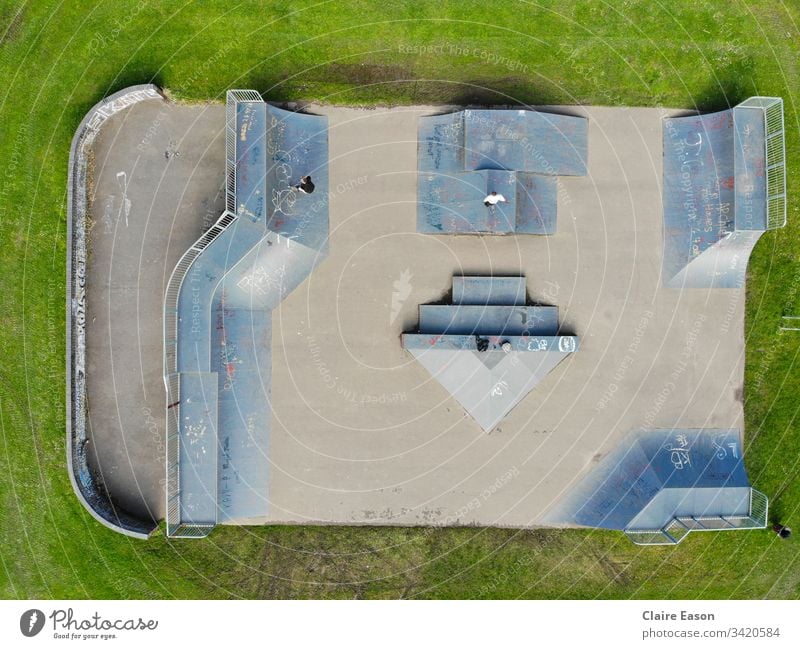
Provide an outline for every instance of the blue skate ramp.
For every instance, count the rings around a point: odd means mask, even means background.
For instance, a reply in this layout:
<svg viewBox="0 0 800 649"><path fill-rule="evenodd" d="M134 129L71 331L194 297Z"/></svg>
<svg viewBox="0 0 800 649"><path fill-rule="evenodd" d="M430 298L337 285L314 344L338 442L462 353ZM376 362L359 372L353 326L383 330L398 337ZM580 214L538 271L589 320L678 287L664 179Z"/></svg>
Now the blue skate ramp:
<svg viewBox="0 0 800 649"><path fill-rule="evenodd" d="M268 505L268 438L271 416L270 400L271 360L271 311L246 309L226 306L215 301L215 324L212 334L211 348L217 350L213 369L217 376L218 406L218 469L216 473L218 501L218 522L229 522L263 515Z"/></svg>
<svg viewBox="0 0 800 649"><path fill-rule="evenodd" d="M445 175L427 174L419 177L419 213L424 216L418 227L419 232L432 234L453 233L475 234L479 233L502 234L519 233L548 235L556 232L557 188L555 178L528 173L519 173L503 171L477 171ZM483 199L494 190L507 200L487 207Z"/></svg>
<svg viewBox="0 0 800 649"><path fill-rule="evenodd" d="M487 172L472 172L450 175L439 175L429 174L419 178L419 211L425 214L424 222L420 226L419 231L429 233L462 233L499 232L508 233L514 231L516 221L515 210L516 200L515 179L509 187L508 181L491 185L510 202L488 207L484 205L484 199L490 191L490 183Z"/></svg>
<svg viewBox="0 0 800 649"><path fill-rule="evenodd" d="M268 151L269 159L266 182L270 193L270 217L267 227L270 231L312 249L326 253L328 242L328 162L327 117L297 114L270 106L269 113L271 122ZM310 175L317 188L311 195L293 189L293 185L299 183L301 176Z"/></svg>
<svg viewBox="0 0 800 649"><path fill-rule="evenodd" d="M621 530L638 529L659 529L668 525L673 518L742 517L749 514L750 484L744 467L738 429L656 429L632 433L593 469L591 473L547 514L547 522L554 524L571 524L589 527Z"/></svg>
<svg viewBox="0 0 800 649"><path fill-rule="evenodd" d="M734 172L733 119L732 110L710 115L679 118L665 121L663 134L664 158L663 176L664 244L663 266L665 279L672 280L690 263L734 230Z"/></svg>
<svg viewBox="0 0 800 649"><path fill-rule="evenodd" d="M402 344L415 358L472 417L484 430L490 431L533 389L562 361L578 349L578 339L573 336L558 336L558 307L550 306L526 306L525 279L521 277L453 277L453 305L420 305L419 333L403 333Z"/></svg>
<svg viewBox="0 0 800 649"><path fill-rule="evenodd" d="M465 110L464 115L464 168L468 170L497 169L532 172L550 175L563 175L582 176L587 174L588 142L587 122L584 118L524 110Z"/></svg>
<svg viewBox="0 0 800 649"><path fill-rule="evenodd" d="M516 213L515 232L521 234L551 235L556 233L557 225L557 179L551 176L545 176L533 173L517 172L516 177Z"/></svg>
<svg viewBox="0 0 800 649"><path fill-rule="evenodd" d="M497 305L492 304L480 305L465 305L419 305L419 333L442 333L460 335L478 334L483 335L507 335L524 336L536 332L540 335L555 336L558 329L558 307L545 306Z"/></svg>
<svg viewBox="0 0 800 649"><path fill-rule="evenodd" d="M441 173L451 171L465 171L464 156L464 121L463 111L447 114L419 118L418 137L418 171Z"/></svg>
<svg viewBox="0 0 800 649"><path fill-rule="evenodd" d="M247 101L235 104L235 129L236 145L235 168L235 183L236 215L247 217L251 222L264 222L266 196L264 189L267 164L267 119L267 105L262 102Z"/></svg>
<svg viewBox="0 0 800 649"><path fill-rule="evenodd" d="M186 535L204 535L216 522L245 522L268 515L268 447L271 418L271 311L312 272L328 251L328 146L326 118L289 112L266 105L255 91L232 91L228 95L226 145L228 156L227 209L216 225L189 250L171 278L165 315L169 319L169 296L177 290L175 341L165 340L165 345L175 344L175 368L169 368L170 353L166 354L165 377L169 389L173 375L180 376L179 400L170 406L178 410L178 469L169 465L168 475L181 475L184 485L167 480L168 503L180 500L179 521L168 505L168 534L178 535L196 523L204 530L189 530ZM191 436L199 429L208 430L201 455L191 450ZM317 188L310 194L299 192L294 186L308 174Z"/></svg>
<svg viewBox="0 0 800 649"><path fill-rule="evenodd" d="M711 114L665 119L663 126L663 203L664 237L662 282L666 286L676 288L734 288L743 286L749 256L762 233L785 222L785 176L782 101L770 98L753 98L765 100L764 105L771 104L773 131L767 134L767 110L752 99L728 110Z"/></svg>
<svg viewBox="0 0 800 649"><path fill-rule="evenodd" d="M527 301L525 277L493 277L487 282L485 277L455 276L453 280L452 303L459 305L493 305L524 306Z"/></svg>
<svg viewBox="0 0 800 649"><path fill-rule="evenodd" d="M188 395L181 408L182 443L180 447L180 461L183 469L180 473L181 505L181 518L186 524L201 525L212 523L216 520L217 484L217 400L216 377L213 373L185 373L180 376L181 392Z"/></svg>
<svg viewBox="0 0 800 649"><path fill-rule="evenodd" d="M523 110L469 110L451 114L420 118L418 141L418 232L432 234L555 234L557 225L557 175L585 175L587 171L587 125L585 119ZM506 200L490 206L484 205L484 198L492 192L502 195Z"/></svg>
<svg viewBox="0 0 800 649"><path fill-rule="evenodd" d="M766 126L764 117L761 111L741 108L734 108L734 147L735 193L734 199L735 211L735 226L737 230L753 230L762 231L767 229L766 146Z"/></svg>

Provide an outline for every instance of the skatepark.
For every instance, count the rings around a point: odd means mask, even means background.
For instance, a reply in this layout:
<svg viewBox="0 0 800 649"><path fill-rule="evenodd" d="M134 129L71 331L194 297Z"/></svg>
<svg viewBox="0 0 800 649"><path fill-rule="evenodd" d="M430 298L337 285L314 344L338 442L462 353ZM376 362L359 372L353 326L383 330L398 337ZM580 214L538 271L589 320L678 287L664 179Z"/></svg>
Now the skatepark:
<svg viewBox="0 0 800 649"><path fill-rule="evenodd" d="M742 470L745 268L758 234L778 223L718 225L731 209L718 209L699 246L678 246L676 204L664 200L665 181L679 181L685 159L673 170L666 123L685 129L677 140L697 147L688 122L686 111L645 108L536 107L537 114L581 121L585 164L560 175L525 167L490 171L453 168L451 179L427 181L419 164L426 120L459 113L464 107L418 106L364 109L307 105L300 120L283 116L295 106L262 108L263 117L231 117L222 105L179 106L153 94L107 117L93 141L87 216L86 317L87 472L100 481L115 507L145 521L169 520L171 502L178 521L207 533L215 523L529 527L584 525L565 504L597 467L605 467L635 431L714 431L735 447L737 489L749 488ZM457 286L471 277L516 278L514 307L555 320L543 336L575 341L554 352L563 354L497 416L482 419L415 351L413 338L424 333L423 312L494 302L459 302ZM318 193L277 204L260 195L243 162L268 168L278 184L302 172L314 175ZM243 135L269 116L298 130L279 169L263 160L275 151L248 148ZM514 213L485 221L481 196L491 182L516 183ZM438 233L428 197L444 195L436 215L468 202L467 218ZM256 158L233 157L243 201L230 204L230 133ZM734 145L711 147L710 165L729 165L733 177ZM688 188L700 205L734 203L711 194L702 181ZM499 328L493 363L502 363L511 335L536 335ZM745 515L741 491L731 514ZM178 302L195 312L181 323ZM267 221L258 232L251 226L259 212ZM734 253L718 252L724 238ZM455 333L451 319L439 334ZM237 218L217 221L226 209Z"/></svg>

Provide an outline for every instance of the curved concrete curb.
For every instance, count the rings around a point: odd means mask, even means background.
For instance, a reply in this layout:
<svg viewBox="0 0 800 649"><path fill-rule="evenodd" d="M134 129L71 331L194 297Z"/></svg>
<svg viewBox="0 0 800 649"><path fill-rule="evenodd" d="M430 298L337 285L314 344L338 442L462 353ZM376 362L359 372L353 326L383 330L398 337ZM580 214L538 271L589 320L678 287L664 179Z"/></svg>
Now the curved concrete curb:
<svg viewBox="0 0 800 649"><path fill-rule="evenodd" d="M73 488L79 500L96 519L108 528L131 537L147 539L157 527L155 523L135 517L117 507L89 469L87 462L85 352L85 312L86 246L86 195L87 153L105 121L114 114L140 101L147 99L164 99L153 84L131 86L103 99L90 110L79 125L71 144L68 167L66 321L66 391L66 442L68 471Z"/></svg>

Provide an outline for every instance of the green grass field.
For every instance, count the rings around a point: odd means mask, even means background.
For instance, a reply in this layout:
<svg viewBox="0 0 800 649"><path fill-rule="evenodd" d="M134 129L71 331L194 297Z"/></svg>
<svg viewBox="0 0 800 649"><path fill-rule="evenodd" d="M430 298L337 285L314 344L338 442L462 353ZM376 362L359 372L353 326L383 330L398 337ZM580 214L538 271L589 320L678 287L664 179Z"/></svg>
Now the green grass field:
<svg viewBox="0 0 800 649"><path fill-rule="evenodd" d="M311 100L346 104L407 103L562 103L721 108L754 94L781 96L785 99L789 169L800 168L797 103L800 98L800 7L770 0L577 2L456 0L372 2L266 1L240 4L218 1L200 3L105 0L98 2L0 1L0 336L3 361L0 365L0 596L7 598L279 598L465 598L792 598L800 596L800 564L795 539L784 542L768 531L694 534L675 548L640 548L617 533L580 531L453 530L283 527L219 528L205 541L168 541L161 532L149 542L134 541L106 530L92 519L73 494L65 467L65 205L68 150L75 128L89 108L106 94L135 83L154 82L183 100L221 100L229 87L256 88L269 100ZM773 515L800 531L800 420L800 375L797 370L800 334L778 334L782 313L800 313L800 214L793 198L787 228L763 236L751 261L746 316L746 458L751 481L771 498ZM797 197L800 184L789 174L789 197Z"/></svg>

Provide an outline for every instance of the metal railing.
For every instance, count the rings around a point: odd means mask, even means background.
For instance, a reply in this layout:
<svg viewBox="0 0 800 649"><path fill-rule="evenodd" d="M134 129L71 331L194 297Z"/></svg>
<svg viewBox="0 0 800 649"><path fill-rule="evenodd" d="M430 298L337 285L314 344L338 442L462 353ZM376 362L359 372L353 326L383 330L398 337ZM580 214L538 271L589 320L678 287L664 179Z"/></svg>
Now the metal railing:
<svg viewBox="0 0 800 649"><path fill-rule="evenodd" d="M248 102L256 102L261 103L263 100L258 92L251 90L228 90L226 97L226 206L227 211L233 214L237 214L236 195L236 145L238 135L236 131L237 117L237 107L239 103Z"/></svg>
<svg viewBox="0 0 800 649"><path fill-rule="evenodd" d="M724 515L699 517L689 516L677 516L661 529L627 529L623 531L633 543L639 545L675 545L681 542L690 533L694 531L718 531L738 529L762 529L767 526L768 506L768 499L766 495L754 489L750 489L749 514L746 516L728 516Z"/></svg>
<svg viewBox="0 0 800 649"><path fill-rule="evenodd" d="M783 324L779 327L779 331L800 331L800 316L790 315L783 315L782 318Z"/></svg>
<svg viewBox="0 0 800 649"><path fill-rule="evenodd" d="M769 505L767 496L761 492L751 488L750 497L750 514L749 518L753 521L755 527L765 528L767 526Z"/></svg>
<svg viewBox="0 0 800 649"><path fill-rule="evenodd" d="M770 230L785 227L787 216L786 184L785 143L785 132L783 102L782 98L756 96L748 99L737 106L743 108L752 108L761 110L764 116L766 153L765 160L767 215L766 229Z"/></svg>

